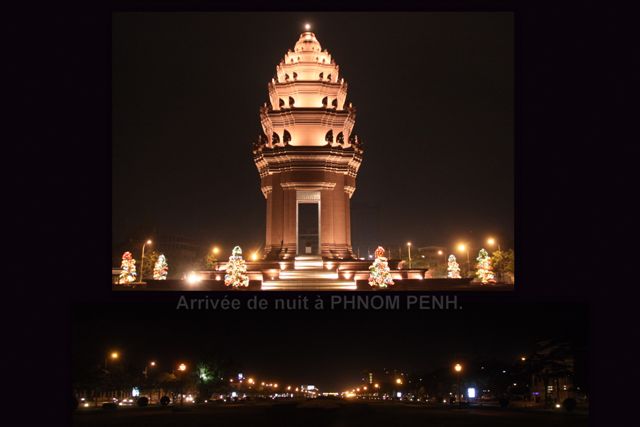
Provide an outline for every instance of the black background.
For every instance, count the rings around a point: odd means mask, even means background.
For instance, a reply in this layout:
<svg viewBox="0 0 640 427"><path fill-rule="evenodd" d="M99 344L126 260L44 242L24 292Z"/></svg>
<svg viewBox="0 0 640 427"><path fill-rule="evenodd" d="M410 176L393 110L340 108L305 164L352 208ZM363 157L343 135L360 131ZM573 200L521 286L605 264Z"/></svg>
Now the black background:
<svg viewBox="0 0 640 427"><path fill-rule="evenodd" d="M591 2L565 2L548 7L518 2L483 2L472 5L477 10L516 10L516 86L515 218L518 282L514 295L488 295L474 298L508 304L518 301L588 302L590 309L590 372L592 396L591 418L595 425L624 425L621 396L631 397L639 369L632 350L637 340L634 287L626 289L620 285L633 280L633 249L618 245L623 239L637 246L631 237L637 218L630 208L634 192L626 186L634 176L638 147L621 125L632 117L617 107L629 97L621 72L633 65L632 50L625 47L634 27L622 23L626 10L607 8ZM34 412L30 399L18 399L13 410L4 414L14 419L11 425L68 425L67 403L70 367L71 305L93 301L109 302L122 297L111 294L108 284L96 278L96 272L110 268L111 215L110 76L112 5L68 4L10 11L4 18L9 34L5 68L8 73L10 118L5 165L10 174L5 194L5 212L9 212L10 256L5 263L7 296L3 363L13 378L12 391L17 396L31 396L34 382L49 384L53 390ZM469 3L432 3L435 9L469 10ZM426 7L394 1L394 7L406 9ZM202 10L202 4L183 6ZM384 8L371 3L367 9ZM120 4L117 8L137 8ZM158 9L176 9L165 5Z"/></svg>

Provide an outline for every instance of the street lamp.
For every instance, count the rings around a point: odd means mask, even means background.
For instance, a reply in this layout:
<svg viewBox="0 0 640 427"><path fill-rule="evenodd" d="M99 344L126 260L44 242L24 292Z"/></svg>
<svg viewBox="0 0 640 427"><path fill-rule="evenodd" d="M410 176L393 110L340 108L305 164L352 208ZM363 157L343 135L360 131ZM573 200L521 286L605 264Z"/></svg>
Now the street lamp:
<svg viewBox="0 0 640 427"><path fill-rule="evenodd" d="M407 242L408 252L409 268L410 270L412 266L411 251L411 242Z"/></svg>
<svg viewBox="0 0 640 427"><path fill-rule="evenodd" d="M454 370L457 374L457 394L459 406L460 408L462 405L462 397L460 389L460 378L462 369L462 365L458 363L457 362L454 366Z"/></svg>
<svg viewBox="0 0 640 427"><path fill-rule="evenodd" d="M180 392L181 390L180 397L180 405L183 405L184 401L184 386L181 380L180 385ZM184 363L180 363L178 367L178 370L181 372L185 372L187 368L186 364Z"/></svg>
<svg viewBox="0 0 640 427"><path fill-rule="evenodd" d="M152 242L149 238L143 245L142 249L142 253L140 269L140 278L139 283L142 283L143 279L143 275L144 269L143 271L144 263L144 258L145 246L148 244L152 244Z"/></svg>
<svg viewBox="0 0 640 427"><path fill-rule="evenodd" d="M467 265L467 276L469 275L470 271L470 263L469 250L468 245L464 244L465 243L460 243L458 246L458 251L462 253L465 253L466 251Z"/></svg>
<svg viewBox="0 0 640 427"><path fill-rule="evenodd" d="M120 355L118 351L113 351L106 355L105 358L105 370L107 369L108 361L109 359L115 361L119 359Z"/></svg>
<svg viewBox="0 0 640 427"><path fill-rule="evenodd" d="M499 242L498 244L495 238L491 237L490 236L487 240L487 245L492 247L497 244L498 250L498 251L502 251L501 250Z"/></svg>
<svg viewBox="0 0 640 427"><path fill-rule="evenodd" d="M257 261L258 259L258 252L254 252L251 256L252 261Z"/></svg>
<svg viewBox="0 0 640 427"><path fill-rule="evenodd" d="M145 377L146 380L148 376L148 371L149 367L153 367L152 368L156 366L156 362L154 361L150 361L145 367L143 373Z"/></svg>

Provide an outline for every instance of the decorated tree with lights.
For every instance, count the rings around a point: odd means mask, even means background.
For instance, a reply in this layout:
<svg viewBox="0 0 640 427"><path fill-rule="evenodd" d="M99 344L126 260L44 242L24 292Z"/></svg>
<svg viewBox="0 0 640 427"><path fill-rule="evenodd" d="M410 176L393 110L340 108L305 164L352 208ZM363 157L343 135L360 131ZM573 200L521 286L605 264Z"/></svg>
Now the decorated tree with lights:
<svg viewBox="0 0 640 427"><path fill-rule="evenodd" d="M490 283L496 283L495 277L491 263L491 259L487 251L483 248L479 251L479 255L476 259L477 263L477 267L476 276L480 282L484 285Z"/></svg>
<svg viewBox="0 0 640 427"><path fill-rule="evenodd" d="M153 276L154 280L166 280L168 272L168 264L166 258L164 254L160 254L157 260L154 265L153 272Z"/></svg>
<svg viewBox="0 0 640 427"><path fill-rule="evenodd" d="M246 264L242 256L242 251L239 246L235 246L232 251L232 254L229 258L227 265L224 283L225 283L225 286L231 286L236 288L241 287L249 287L249 281Z"/></svg>
<svg viewBox="0 0 640 427"><path fill-rule="evenodd" d="M133 259L132 254L127 251L122 256L121 271L118 282L120 284L128 284L133 283L136 279L137 274L136 272L135 259Z"/></svg>
<svg viewBox="0 0 640 427"><path fill-rule="evenodd" d="M457 263L455 255L451 254L448 258L447 277L448 278L455 279L459 279L461 278L460 273L460 268L458 263Z"/></svg>
<svg viewBox="0 0 640 427"><path fill-rule="evenodd" d="M372 287L386 288L390 286L394 285L386 257L384 257L385 252L383 247L379 246L375 251L375 259L373 263L369 268L370 273L369 280L369 285Z"/></svg>

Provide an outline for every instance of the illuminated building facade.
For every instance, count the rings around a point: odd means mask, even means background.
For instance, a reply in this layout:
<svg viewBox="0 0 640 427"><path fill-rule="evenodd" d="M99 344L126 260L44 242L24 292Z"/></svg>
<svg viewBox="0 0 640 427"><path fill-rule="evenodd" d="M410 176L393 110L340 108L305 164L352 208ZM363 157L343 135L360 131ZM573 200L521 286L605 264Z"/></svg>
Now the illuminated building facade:
<svg viewBox="0 0 640 427"><path fill-rule="evenodd" d="M276 68L276 75L268 85L269 101L260 108L260 118L263 132L253 146L253 157L260 176L262 192L266 200L266 234L265 251L266 259L283 260L295 258L352 259L350 212L350 200L356 188L356 176L362 161L362 145L353 132L357 110L347 101L347 83L340 77L339 68L327 50L323 50L314 33L306 30L300 36L293 50L289 50Z"/></svg>

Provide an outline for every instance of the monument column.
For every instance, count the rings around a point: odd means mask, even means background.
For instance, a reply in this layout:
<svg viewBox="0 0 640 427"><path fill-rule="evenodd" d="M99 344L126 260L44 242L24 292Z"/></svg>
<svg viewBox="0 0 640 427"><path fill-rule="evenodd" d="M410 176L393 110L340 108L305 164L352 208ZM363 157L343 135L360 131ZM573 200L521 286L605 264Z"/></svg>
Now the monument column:
<svg viewBox="0 0 640 427"><path fill-rule="evenodd" d="M333 190L325 190L327 189L321 191L321 204L320 202L321 210L321 234L320 238L321 244L321 253L323 257L332 258L332 254L334 238L334 223Z"/></svg>

